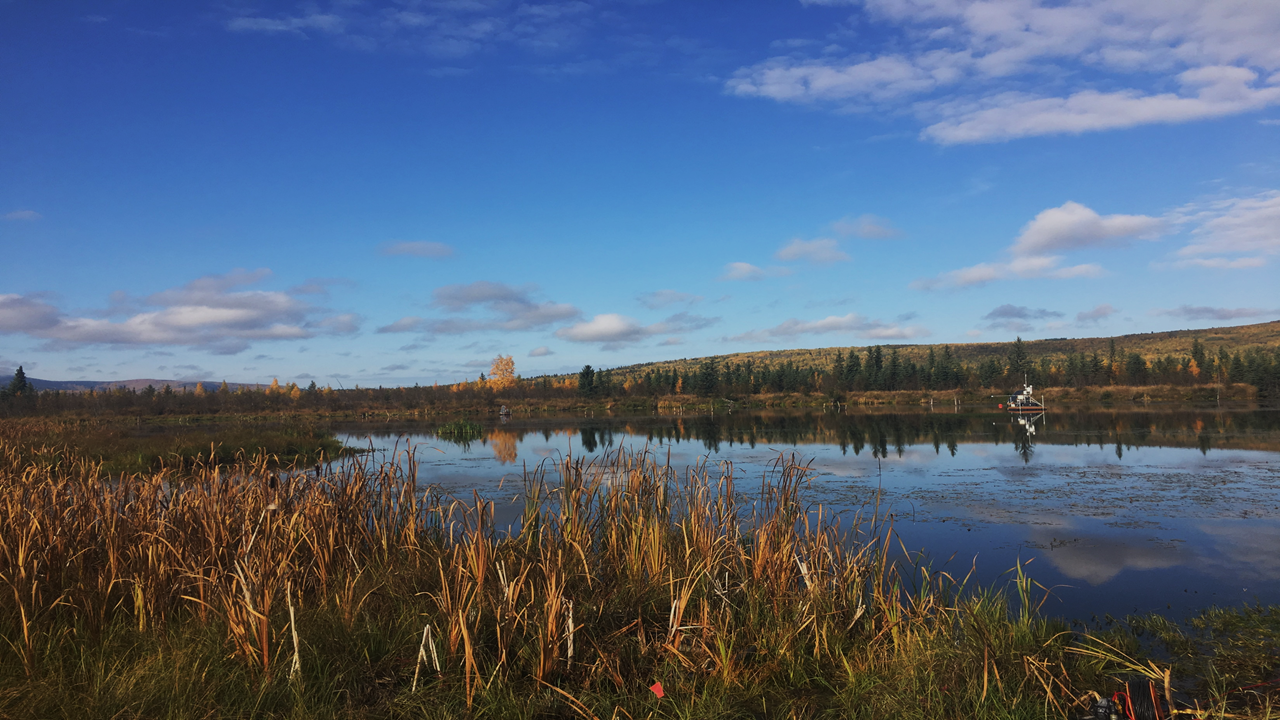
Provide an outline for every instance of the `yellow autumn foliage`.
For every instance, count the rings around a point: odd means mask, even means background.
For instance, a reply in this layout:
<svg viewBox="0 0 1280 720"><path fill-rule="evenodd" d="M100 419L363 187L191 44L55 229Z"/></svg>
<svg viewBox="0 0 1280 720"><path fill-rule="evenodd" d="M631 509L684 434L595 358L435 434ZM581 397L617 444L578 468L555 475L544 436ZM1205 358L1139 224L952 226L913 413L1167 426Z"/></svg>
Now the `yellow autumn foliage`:
<svg viewBox="0 0 1280 720"><path fill-rule="evenodd" d="M509 389L515 386L515 365L511 355L498 355L492 362L490 372L487 383L495 392Z"/></svg>

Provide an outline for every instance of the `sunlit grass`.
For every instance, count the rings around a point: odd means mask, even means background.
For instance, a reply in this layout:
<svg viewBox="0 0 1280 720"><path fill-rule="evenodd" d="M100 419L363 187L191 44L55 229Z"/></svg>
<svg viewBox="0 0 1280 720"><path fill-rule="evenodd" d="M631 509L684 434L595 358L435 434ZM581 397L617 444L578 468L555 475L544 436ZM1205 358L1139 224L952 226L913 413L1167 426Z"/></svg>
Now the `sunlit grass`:
<svg viewBox="0 0 1280 720"><path fill-rule="evenodd" d="M890 560L893 531L874 512L864 517L839 516L800 501L808 469L793 459L781 457L763 477L745 480L728 464L675 468L642 451L546 463L526 473L518 532L498 525L492 500L456 499L416 487L412 452L326 464L321 473L281 471L264 455L226 465L207 461L105 479L101 463L70 455L61 463L0 434L0 716L27 717L855 717L878 718L1059 717L1084 710L1091 690L1111 692L1114 675L1148 662L1131 634L1080 636L1036 611L1044 592L1017 567L1011 594ZM1244 663L1210 649L1233 665L1206 669L1222 676L1199 697L1220 711L1269 716L1270 691L1228 695L1232 683L1261 682L1277 665L1265 652ZM665 698L647 689L661 681Z"/></svg>

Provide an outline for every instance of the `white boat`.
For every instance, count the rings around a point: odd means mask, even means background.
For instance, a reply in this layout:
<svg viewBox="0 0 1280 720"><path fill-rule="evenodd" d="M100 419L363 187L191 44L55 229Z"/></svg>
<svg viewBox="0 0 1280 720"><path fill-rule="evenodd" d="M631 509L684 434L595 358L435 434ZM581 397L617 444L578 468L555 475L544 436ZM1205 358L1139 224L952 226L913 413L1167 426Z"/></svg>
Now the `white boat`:
<svg viewBox="0 0 1280 720"><path fill-rule="evenodd" d="M1033 394L1033 389L1031 385L1024 385L1023 390L1018 393L1009 396L1007 403L1001 404L1001 407L1012 413L1040 413L1045 411L1044 402L1034 399Z"/></svg>

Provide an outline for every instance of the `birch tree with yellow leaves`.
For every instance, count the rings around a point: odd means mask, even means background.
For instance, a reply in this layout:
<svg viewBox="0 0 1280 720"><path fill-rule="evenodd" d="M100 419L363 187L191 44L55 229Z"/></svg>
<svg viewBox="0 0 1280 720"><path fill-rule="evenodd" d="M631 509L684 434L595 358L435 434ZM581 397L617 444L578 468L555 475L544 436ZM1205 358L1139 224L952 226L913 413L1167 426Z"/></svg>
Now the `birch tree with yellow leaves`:
<svg viewBox="0 0 1280 720"><path fill-rule="evenodd" d="M515 386L515 367L512 355L498 355L493 361L487 383L489 387L498 392L509 389Z"/></svg>

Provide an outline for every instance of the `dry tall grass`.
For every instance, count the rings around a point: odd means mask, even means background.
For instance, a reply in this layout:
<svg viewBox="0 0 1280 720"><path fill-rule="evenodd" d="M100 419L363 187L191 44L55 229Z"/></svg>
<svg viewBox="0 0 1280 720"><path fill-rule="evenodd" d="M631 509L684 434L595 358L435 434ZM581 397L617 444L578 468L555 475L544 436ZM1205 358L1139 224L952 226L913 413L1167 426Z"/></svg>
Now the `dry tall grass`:
<svg viewBox="0 0 1280 720"><path fill-rule="evenodd" d="M104 480L95 464L64 457L58 448L24 448L0 432L0 631L6 643L0 666L0 716L54 717L373 716L808 717L829 711L853 717L1044 717L1078 710L1116 664L1070 654L1074 636L1034 612L1035 584L1018 574L1019 610L1000 594L965 588L962 580L889 561L892 532L873 514L848 519L800 502L807 467L782 457L751 496L741 491L731 465L704 465L679 471L648 453L620 453L544 464L526 474L518 533L497 525L492 499L457 500L417 486L414 452L400 448L390 457L279 471L266 457ZM666 688L663 700L646 689L657 680Z"/></svg>

